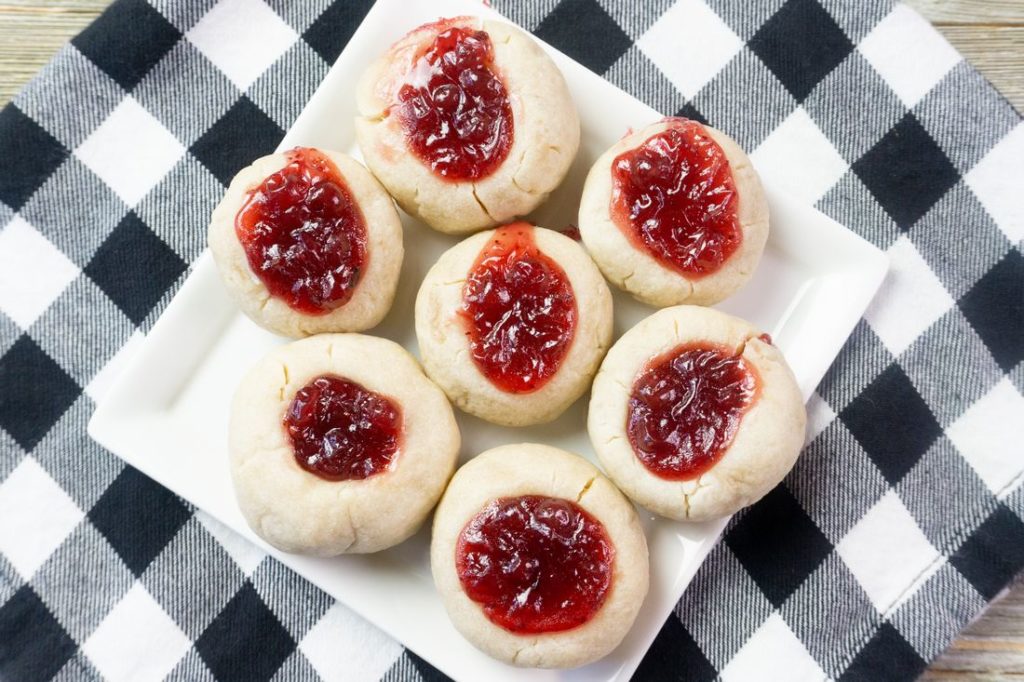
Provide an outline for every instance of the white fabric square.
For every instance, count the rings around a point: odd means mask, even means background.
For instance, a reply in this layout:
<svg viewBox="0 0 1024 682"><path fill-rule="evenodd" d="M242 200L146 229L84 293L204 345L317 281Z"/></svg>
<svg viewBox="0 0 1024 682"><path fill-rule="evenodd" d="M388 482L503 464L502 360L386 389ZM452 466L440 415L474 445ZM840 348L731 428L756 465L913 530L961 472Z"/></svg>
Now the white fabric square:
<svg viewBox="0 0 1024 682"><path fill-rule="evenodd" d="M889 614L894 614L906 604L912 600L918 590L932 579L943 567L947 565L948 560L945 556L939 555L922 573L917 576L909 588L901 595L897 599L889 608Z"/></svg>
<svg viewBox="0 0 1024 682"><path fill-rule="evenodd" d="M215 5L185 36L193 44L243 92L292 46L298 38L298 34L262 0L223 0Z"/></svg>
<svg viewBox="0 0 1024 682"><path fill-rule="evenodd" d="M915 339L954 305L954 300L912 243L906 236L901 236L888 250L890 268L878 293L863 316L891 353L897 356L909 347Z"/></svg>
<svg viewBox="0 0 1024 682"><path fill-rule="evenodd" d="M884 614L920 582L920 578L941 555L930 543L895 491L889 490L839 542L836 550L880 614Z"/></svg>
<svg viewBox="0 0 1024 682"><path fill-rule="evenodd" d="M341 604L335 603L324 615L299 644L299 648L322 678L327 682L376 682L388 671L404 650L400 644Z"/></svg>
<svg viewBox="0 0 1024 682"><path fill-rule="evenodd" d="M821 397L819 393L814 392L811 396L807 403L807 414L808 418L806 438L806 443L810 443L814 440L836 419L837 415L825 399Z"/></svg>
<svg viewBox="0 0 1024 682"><path fill-rule="evenodd" d="M742 48L743 42L716 13L701 0L679 0L658 19L637 42L637 46L665 75L670 82L689 100L722 69Z"/></svg>
<svg viewBox="0 0 1024 682"><path fill-rule="evenodd" d="M96 402L100 401L140 347L144 336L141 331L135 331L115 354L92 378L84 389L87 395Z"/></svg>
<svg viewBox="0 0 1024 682"><path fill-rule="evenodd" d="M912 107L960 61L962 57L931 24L914 10L903 4L897 4L890 14L880 22L859 44L858 49L908 108Z"/></svg>
<svg viewBox="0 0 1024 682"><path fill-rule="evenodd" d="M82 645L82 650L104 678L113 682L139 682L163 680L192 645L189 639L138 581L137 581Z"/></svg>
<svg viewBox="0 0 1024 682"><path fill-rule="evenodd" d="M184 147L164 126L133 98L129 96L124 99L105 120L75 151L75 155L116 193L128 205L134 207L174 166L184 153Z"/></svg>
<svg viewBox="0 0 1024 682"><path fill-rule="evenodd" d="M1017 390L1009 379L1004 378L990 391L978 400L947 429L947 435L964 458L972 467L988 488L995 494L1005 491L1010 483L1024 471L1024 397Z"/></svg>
<svg viewBox="0 0 1024 682"><path fill-rule="evenodd" d="M1020 179L1024 177L1024 123L1020 123L995 145L983 159L973 167L965 177L965 182L1006 236L1015 244L1024 239L1024 208L1021 203Z"/></svg>
<svg viewBox="0 0 1024 682"><path fill-rule="evenodd" d="M752 635L721 672L721 679L727 682L745 682L750 680L790 682L809 681L819 682L827 676L777 611L771 615Z"/></svg>
<svg viewBox="0 0 1024 682"><path fill-rule="evenodd" d="M0 486L0 550L24 579L28 580L46 560L63 542L83 518L84 514L67 494L31 456L26 456Z"/></svg>
<svg viewBox="0 0 1024 682"><path fill-rule="evenodd" d="M772 181L773 186L783 190L792 197L808 204L814 204L843 177L849 167L847 163L802 107L798 108L772 132L751 155L754 166L761 176Z"/></svg>
<svg viewBox="0 0 1024 682"><path fill-rule="evenodd" d="M246 576L250 576L257 567L268 554L254 544L203 511L197 509L196 517L206 530L213 536Z"/></svg>
<svg viewBox="0 0 1024 682"><path fill-rule="evenodd" d="M15 216L0 233L0 309L23 329L27 329L53 302L78 275L81 270L55 246L20 216Z"/></svg>

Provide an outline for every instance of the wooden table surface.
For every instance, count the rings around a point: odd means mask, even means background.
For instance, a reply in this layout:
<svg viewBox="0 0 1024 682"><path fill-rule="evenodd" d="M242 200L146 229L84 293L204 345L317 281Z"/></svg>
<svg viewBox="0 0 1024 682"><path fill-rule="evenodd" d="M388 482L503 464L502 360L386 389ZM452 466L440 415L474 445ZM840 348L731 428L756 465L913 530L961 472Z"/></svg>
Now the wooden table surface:
<svg viewBox="0 0 1024 682"><path fill-rule="evenodd" d="M1024 110L1024 0L909 0L909 4L923 13L1007 98L1019 110ZM0 0L0 108L49 60L58 48L94 18L108 3L103 0ZM980 619L964 631L945 653L931 665L922 680L967 680L1024 679L1024 578L1022 574L1006 595L992 603Z"/></svg>

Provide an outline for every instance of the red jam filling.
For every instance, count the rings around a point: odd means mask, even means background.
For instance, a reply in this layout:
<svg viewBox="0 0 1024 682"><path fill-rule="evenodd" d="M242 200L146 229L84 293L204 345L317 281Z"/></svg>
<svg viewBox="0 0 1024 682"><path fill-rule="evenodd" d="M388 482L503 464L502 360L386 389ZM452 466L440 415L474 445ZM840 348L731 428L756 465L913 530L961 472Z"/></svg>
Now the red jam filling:
<svg viewBox="0 0 1024 682"><path fill-rule="evenodd" d="M463 290L463 306L460 312L465 322L473 361L481 372L499 389L512 393L527 393L539 389L556 373L567 353L574 337L577 320L576 300L569 280L560 266L540 251L534 239L534 228L527 223L519 222L498 229L482 251L468 275Z"/></svg>
<svg viewBox="0 0 1024 682"><path fill-rule="evenodd" d="M313 315L326 314L350 301L368 260L367 232L363 215L335 164L325 155L314 149L300 147L289 152L289 164L269 176L249 194L235 221L236 234L245 252L250 267L272 295L283 299L292 309Z"/></svg>
<svg viewBox="0 0 1024 682"><path fill-rule="evenodd" d="M741 244L742 232L737 216L737 194L729 162L721 148L699 123L683 119L669 119L670 127L650 137L639 146L617 156L612 165L611 215L618 226L637 247L645 250L662 264L691 278L697 278L716 272Z"/></svg>
<svg viewBox="0 0 1024 682"><path fill-rule="evenodd" d="M578 227L574 224L569 224L559 232L564 235L575 241L580 242L582 239L581 234Z"/></svg>
<svg viewBox="0 0 1024 682"><path fill-rule="evenodd" d="M661 478L671 480L691 480L709 470L723 455L731 443L743 416L756 399L760 380L754 368L727 348L704 343L683 344L652 360L634 383L628 406L627 433L634 452L647 469Z"/></svg>
<svg viewBox="0 0 1024 682"><path fill-rule="evenodd" d="M536 496L522 496L495 500L482 509L467 525L459 536L456 549L456 569L467 596L481 606L490 621L509 631L524 634L535 634L568 630L586 622L596 614L609 594L615 552L602 524L575 503L565 499Z"/></svg>
<svg viewBox="0 0 1024 682"><path fill-rule="evenodd" d="M415 154L439 176L450 181L476 180L488 176L504 161L512 145L513 135L512 110L506 88L494 68L493 46L487 32L453 26L442 31L416 61L397 95L398 102L395 108L409 144Z"/></svg>
<svg viewBox="0 0 1024 682"><path fill-rule="evenodd" d="M303 469L329 481L360 480L386 471L398 455L403 424L401 409L395 402L356 383L336 376L324 375L312 380L297 392L284 416L284 425L292 444L296 460Z"/></svg>

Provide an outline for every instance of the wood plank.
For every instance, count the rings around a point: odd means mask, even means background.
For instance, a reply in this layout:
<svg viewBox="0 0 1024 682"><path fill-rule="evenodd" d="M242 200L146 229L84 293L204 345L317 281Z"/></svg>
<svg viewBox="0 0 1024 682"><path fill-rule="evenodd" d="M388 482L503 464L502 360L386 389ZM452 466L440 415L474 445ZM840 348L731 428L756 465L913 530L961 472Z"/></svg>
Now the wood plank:
<svg viewBox="0 0 1024 682"><path fill-rule="evenodd" d="M932 682L955 680L959 681L975 680L986 681L1024 674L1024 574L1020 574L1009 589L988 607L981 617L964 630L958 638L939 658L934 661L922 679Z"/></svg>
<svg viewBox="0 0 1024 682"><path fill-rule="evenodd" d="M60 4L39 8L28 7L22 4L0 4L0 107L6 104L49 60L58 49L87 25L97 16L106 4L98 0L61 0Z"/></svg>
<svg viewBox="0 0 1024 682"><path fill-rule="evenodd" d="M940 31L965 57L981 73L1020 111L1024 109L1024 26L974 26L953 25L939 27Z"/></svg>
<svg viewBox="0 0 1024 682"><path fill-rule="evenodd" d="M906 2L935 24L951 23L1012 24L1019 23L1024 25L1024 2L1016 0L906 0Z"/></svg>
<svg viewBox="0 0 1024 682"><path fill-rule="evenodd" d="M1020 651L989 651L965 650L954 646L949 649L927 669L930 672L950 674L956 672L972 679L974 674L1003 675L1024 675L1024 654Z"/></svg>
<svg viewBox="0 0 1024 682"><path fill-rule="evenodd" d="M938 29L1019 111L1024 110L1024 0L907 0L907 3L935 24Z"/></svg>
<svg viewBox="0 0 1024 682"><path fill-rule="evenodd" d="M63 12L75 12L96 13L100 12L110 5L111 0L47 0L43 3L39 0L0 0L0 9L20 9L34 13Z"/></svg>
<svg viewBox="0 0 1024 682"><path fill-rule="evenodd" d="M919 679L924 682L1020 682L1024 677L1016 673L1002 671L992 672L973 670L933 670L928 668Z"/></svg>

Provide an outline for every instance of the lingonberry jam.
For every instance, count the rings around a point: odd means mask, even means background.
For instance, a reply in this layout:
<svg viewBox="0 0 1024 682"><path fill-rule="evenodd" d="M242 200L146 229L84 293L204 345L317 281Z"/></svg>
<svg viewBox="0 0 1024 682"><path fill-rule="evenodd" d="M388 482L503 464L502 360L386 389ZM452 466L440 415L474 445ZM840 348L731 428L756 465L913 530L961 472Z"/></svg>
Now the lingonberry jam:
<svg viewBox="0 0 1024 682"><path fill-rule="evenodd" d="M693 279L716 272L742 243L742 232L737 215L737 194L729 162L721 148L699 123L683 119L669 119L669 128L646 139L640 146L620 154L612 164L612 187L611 213L613 220L634 244L668 267Z"/></svg>
<svg viewBox="0 0 1024 682"><path fill-rule="evenodd" d="M513 118L508 93L494 66L493 46L487 32L452 26L440 32L424 53L418 58L397 94L398 102L393 110L398 116L409 144L415 154L440 177L452 181L478 180L492 174L506 157L513 142Z"/></svg>
<svg viewBox="0 0 1024 682"><path fill-rule="evenodd" d="M602 606L610 590L615 551L602 524L571 500L540 496L523 496L497 499L486 506L470 521L459 536L456 549L456 569L467 596L480 605L491 621L509 631L522 634L535 634L568 630L587 622Z"/></svg>
<svg viewBox="0 0 1024 682"><path fill-rule="evenodd" d="M387 470L399 454L403 424L401 409L395 402L356 383L337 376L323 375L312 380L297 392L286 412L283 421L299 466L329 481L361 480Z"/></svg>
<svg viewBox="0 0 1024 682"><path fill-rule="evenodd" d="M565 273L557 263L540 251L535 242L533 226L520 222L500 228L482 250L463 287L463 305L460 312L465 323L473 361L482 373L498 388L511 393L528 393L540 388L557 372L571 345L577 324L577 305L571 285Z"/></svg>
<svg viewBox="0 0 1024 682"><path fill-rule="evenodd" d="M647 469L659 477L670 480L690 480L707 471L719 460L731 443L743 416L757 397L759 379L755 368L725 347L702 343L693 343L680 346L652 360L634 382L628 406L627 433L634 452Z"/></svg>
<svg viewBox="0 0 1024 682"><path fill-rule="evenodd" d="M335 164L321 152L308 148L297 148L289 152L289 162L285 167L269 176L249 194L235 221L236 233L252 270L274 296L281 298L293 309L312 315L325 314L347 303L351 298L368 261L367 232L363 215Z"/></svg>

